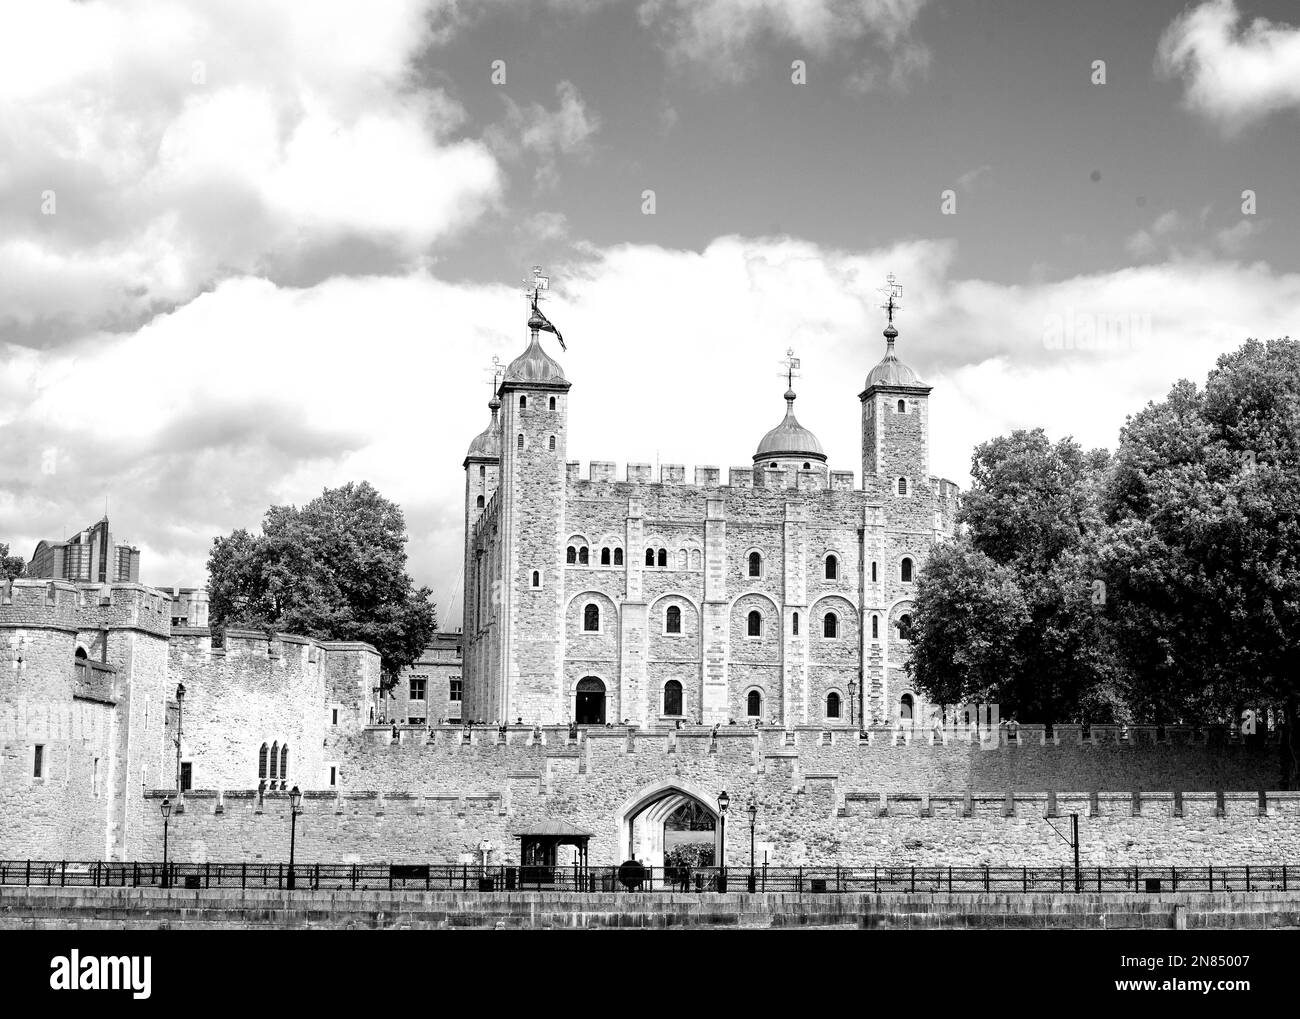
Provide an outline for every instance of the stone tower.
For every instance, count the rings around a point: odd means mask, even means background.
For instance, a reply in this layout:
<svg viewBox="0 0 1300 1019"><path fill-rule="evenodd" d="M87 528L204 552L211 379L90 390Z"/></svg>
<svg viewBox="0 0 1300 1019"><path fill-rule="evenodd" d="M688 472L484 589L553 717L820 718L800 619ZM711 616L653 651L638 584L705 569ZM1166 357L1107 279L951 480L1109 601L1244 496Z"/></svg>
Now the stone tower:
<svg viewBox="0 0 1300 1019"><path fill-rule="evenodd" d="M499 390L502 406L499 513L504 559L490 595L497 609L502 653L499 684L500 717L561 718L569 716L569 694L562 682L564 654L564 512L566 489L567 403L570 386L559 364L541 348L538 333L546 322L535 310L528 323L530 339L526 350L507 367Z"/></svg>
<svg viewBox="0 0 1300 1019"><path fill-rule="evenodd" d="M880 720L898 715L901 694L911 698L909 704L917 703L915 695L908 692L904 666L910 651L905 636L915 595L913 581L934 539L936 497L935 480L929 477L929 395L932 390L895 354L897 331L891 320L883 333L887 343L885 356L869 373L861 396L863 428L863 488L875 496L864 509L864 591L862 615L863 649L863 682L868 710Z"/></svg>
<svg viewBox="0 0 1300 1019"><path fill-rule="evenodd" d="M465 580L463 604L464 668L466 674L477 668L477 674L499 674L499 665L495 642L471 640L471 636L479 632L487 615L482 594L485 582L490 593L493 572L491 560L485 555L480 559L474 555L475 531L499 485L501 441L501 425L498 415L501 404L495 386L488 405L491 412L491 423L471 443L463 465L466 476L465 501ZM464 698L462 709L465 718L500 717L494 691L481 690L479 684L463 684Z"/></svg>

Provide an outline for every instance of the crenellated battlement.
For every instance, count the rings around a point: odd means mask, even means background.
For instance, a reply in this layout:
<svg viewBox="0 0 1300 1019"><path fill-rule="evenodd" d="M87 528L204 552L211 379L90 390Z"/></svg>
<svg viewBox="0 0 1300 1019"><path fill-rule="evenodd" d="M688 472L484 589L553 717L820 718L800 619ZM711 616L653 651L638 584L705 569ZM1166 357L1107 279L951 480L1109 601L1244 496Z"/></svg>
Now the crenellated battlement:
<svg viewBox="0 0 1300 1019"><path fill-rule="evenodd" d="M659 464L657 479L652 464L631 462L625 465L623 477L619 479L616 461L591 461L585 478L579 461L567 461L566 478L569 485L580 490L601 485L632 486L659 485L702 490L750 489L790 491L862 491L855 487L855 476L853 470L797 470L790 468L758 467L753 465L733 466L725 469L711 465L696 466L690 474L686 466L679 464ZM957 500L960 486L948 479L931 476L928 480L937 497L944 500Z"/></svg>
<svg viewBox="0 0 1300 1019"><path fill-rule="evenodd" d="M171 596L163 591L133 583L97 584L23 578L4 582L0 587L0 628L49 628L69 631L115 629L137 629L157 636L168 637L171 629Z"/></svg>

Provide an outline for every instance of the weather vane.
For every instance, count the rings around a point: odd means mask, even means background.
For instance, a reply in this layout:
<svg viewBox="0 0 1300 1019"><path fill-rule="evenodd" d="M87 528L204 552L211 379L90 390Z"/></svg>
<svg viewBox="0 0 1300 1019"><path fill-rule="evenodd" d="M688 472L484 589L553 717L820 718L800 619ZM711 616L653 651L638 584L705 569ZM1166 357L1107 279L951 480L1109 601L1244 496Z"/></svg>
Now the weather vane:
<svg viewBox="0 0 1300 1019"><path fill-rule="evenodd" d="M891 327L894 313L901 308L900 298L902 287L897 281L892 271L886 278L887 286L880 291L886 298L886 303L881 305L882 309L887 311L888 323Z"/></svg>
<svg viewBox="0 0 1300 1019"><path fill-rule="evenodd" d="M781 374L787 378L787 384L788 388L792 388L793 382L793 378L797 377L797 370L801 365L800 359L794 356L794 351L792 347L787 349L786 357L779 362L783 366L784 370Z"/></svg>
<svg viewBox="0 0 1300 1019"><path fill-rule="evenodd" d="M523 280L525 296L529 299L533 317L530 321L537 323L535 328L554 334L562 350L568 350L560 332L541 311L537 303L549 293L550 276L544 275L540 265L533 265L532 270L532 278Z"/></svg>
<svg viewBox="0 0 1300 1019"><path fill-rule="evenodd" d="M499 380L502 374L502 367L498 355L493 355L490 366L485 370L492 376L492 391L495 395L499 386Z"/></svg>
<svg viewBox="0 0 1300 1019"><path fill-rule="evenodd" d="M531 304L548 297L549 285L549 277L543 274L541 265L533 265L532 270L532 278L525 278L523 282L525 295L529 300Z"/></svg>

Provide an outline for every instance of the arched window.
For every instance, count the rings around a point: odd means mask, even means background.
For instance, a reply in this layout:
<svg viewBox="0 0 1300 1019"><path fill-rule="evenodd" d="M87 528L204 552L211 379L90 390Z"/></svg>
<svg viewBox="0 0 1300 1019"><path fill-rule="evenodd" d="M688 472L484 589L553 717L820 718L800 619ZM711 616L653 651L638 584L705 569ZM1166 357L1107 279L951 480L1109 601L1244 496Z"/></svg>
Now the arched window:
<svg viewBox="0 0 1300 1019"><path fill-rule="evenodd" d="M906 401L900 398L897 402L897 413L902 414L906 414Z"/></svg>
<svg viewBox="0 0 1300 1019"><path fill-rule="evenodd" d="M873 561L871 564L871 579L872 583L877 582L877 562Z"/></svg>
<svg viewBox="0 0 1300 1019"><path fill-rule="evenodd" d="M607 546L601 549L600 565L605 566L611 565L611 550Z"/></svg>
<svg viewBox="0 0 1300 1019"><path fill-rule="evenodd" d="M792 634L797 636L799 633L799 615L797 611L792 613Z"/></svg>
<svg viewBox="0 0 1300 1019"><path fill-rule="evenodd" d="M655 554L653 548L647 548L645 558L645 565L652 568L655 564Z"/></svg>
<svg viewBox="0 0 1300 1019"><path fill-rule="evenodd" d="M840 717L841 701L839 694L834 692L828 694L826 702L826 717L829 719L837 719Z"/></svg>
<svg viewBox="0 0 1300 1019"><path fill-rule="evenodd" d="M549 446L549 451L556 451L556 437L553 435L549 437L548 448Z"/></svg>
<svg viewBox="0 0 1300 1019"><path fill-rule="evenodd" d="M872 615L871 620L871 633L872 639L879 639L879 617L876 615Z"/></svg>
<svg viewBox="0 0 1300 1019"><path fill-rule="evenodd" d="M553 395L549 399L549 410L554 411L556 408L556 399Z"/></svg>
<svg viewBox="0 0 1300 1019"><path fill-rule="evenodd" d="M912 695L908 694L903 694L900 700L900 718L906 720L911 720L913 716L914 701Z"/></svg>
<svg viewBox="0 0 1300 1019"><path fill-rule="evenodd" d="M762 562L760 553L756 551L749 553L748 560L748 575L751 577L761 577L761 568Z"/></svg>
<svg viewBox="0 0 1300 1019"><path fill-rule="evenodd" d="M270 755L270 780L277 780L277 767L279 752L278 741L272 744Z"/></svg>
<svg viewBox="0 0 1300 1019"><path fill-rule="evenodd" d="M527 398L524 394L519 397L519 409L526 409L527 405Z"/></svg>
<svg viewBox="0 0 1300 1019"><path fill-rule="evenodd" d="M280 762L280 778L283 780L287 779L289 756L289 746L286 744L281 747Z"/></svg>
<svg viewBox="0 0 1300 1019"><path fill-rule="evenodd" d="M74 658L77 660L83 661L88 659L88 655L84 648L80 647L76 647Z"/></svg>
<svg viewBox="0 0 1300 1019"><path fill-rule="evenodd" d="M540 572L535 570L532 573L532 588L541 588L540 579Z"/></svg>
<svg viewBox="0 0 1300 1019"><path fill-rule="evenodd" d="M905 613L899 617L898 624L898 634L900 639L908 641L912 640L912 619L910 615Z"/></svg>
<svg viewBox="0 0 1300 1019"><path fill-rule="evenodd" d="M479 474L480 478L484 478L486 471L485 465L480 465L479 470Z"/></svg>
<svg viewBox="0 0 1300 1019"><path fill-rule="evenodd" d="M517 449L522 451L524 447L524 435L520 432L517 437Z"/></svg>
<svg viewBox="0 0 1300 1019"><path fill-rule="evenodd" d="M684 549L680 549L678 555L678 569L683 571L687 569L689 561L688 552Z"/></svg>
<svg viewBox="0 0 1300 1019"><path fill-rule="evenodd" d="M665 715L682 715L682 684L675 680L669 680L664 687L664 698L663 711Z"/></svg>
<svg viewBox="0 0 1300 1019"><path fill-rule="evenodd" d="M899 477L897 487L898 495L902 496L906 496L908 491L907 484L907 479L903 477Z"/></svg>
<svg viewBox="0 0 1300 1019"><path fill-rule="evenodd" d="M835 614L829 612L824 616L823 631L823 636L827 638L833 638L837 637L838 625L838 620Z"/></svg>
<svg viewBox="0 0 1300 1019"><path fill-rule="evenodd" d="M483 495L479 495L476 500L476 507L480 509L484 508L485 503Z"/></svg>
<svg viewBox="0 0 1300 1019"><path fill-rule="evenodd" d="M836 555L827 555L825 563L825 578L833 580L837 578L837 571L838 561Z"/></svg>
<svg viewBox="0 0 1300 1019"><path fill-rule="evenodd" d="M803 465L803 470L810 470L811 468L810 463L805 462Z"/></svg>
<svg viewBox="0 0 1300 1019"><path fill-rule="evenodd" d="M681 634L681 609L677 606L669 606L666 611L665 624L665 629L667 633L674 634Z"/></svg>
<svg viewBox="0 0 1300 1019"><path fill-rule="evenodd" d="M589 603L584 607L583 626L584 631L589 632L599 632L599 609L597 605L593 603Z"/></svg>
<svg viewBox="0 0 1300 1019"><path fill-rule="evenodd" d="M761 716L762 698L760 692L756 690L751 690L747 696L747 716L752 718Z"/></svg>
<svg viewBox="0 0 1300 1019"><path fill-rule="evenodd" d="M691 569L696 570L700 569L701 565L701 554L699 550L691 550Z"/></svg>
<svg viewBox="0 0 1300 1019"><path fill-rule="evenodd" d="M912 582L913 572L913 561L909 556L902 559L900 566L900 576L901 582L906 583Z"/></svg>
<svg viewBox="0 0 1300 1019"><path fill-rule="evenodd" d="M583 546L578 551L578 563L581 565L589 565L589 550L587 546Z"/></svg>
<svg viewBox="0 0 1300 1019"><path fill-rule="evenodd" d="M762 614L757 610L752 610L748 613L747 620L747 632L749 636L761 636L762 624Z"/></svg>
<svg viewBox="0 0 1300 1019"><path fill-rule="evenodd" d="M618 566L624 565L623 555L623 551L620 547L613 550L613 565Z"/></svg>
<svg viewBox="0 0 1300 1019"><path fill-rule="evenodd" d="M264 743L260 746L258 761L258 776L259 780L263 780L267 778L268 745Z"/></svg>
<svg viewBox="0 0 1300 1019"><path fill-rule="evenodd" d="M666 568L668 564L667 559L667 550L663 548L658 550L658 566L662 568Z"/></svg>
<svg viewBox="0 0 1300 1019"><path fill-rule="evenodd" d="M566 551L566 562L569 564L576 564L577 560L577 550L575 546L569 545Z"/></svg>

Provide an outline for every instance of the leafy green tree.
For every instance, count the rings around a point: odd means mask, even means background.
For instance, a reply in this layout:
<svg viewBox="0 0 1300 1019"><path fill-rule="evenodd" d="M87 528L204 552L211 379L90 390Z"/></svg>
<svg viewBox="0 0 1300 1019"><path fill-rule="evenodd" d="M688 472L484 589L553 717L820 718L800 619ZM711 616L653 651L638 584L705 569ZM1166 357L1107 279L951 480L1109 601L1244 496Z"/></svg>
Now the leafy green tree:
<svg viewBox="0 0 1300 1019"><path fill-rule="evenodd" d="M379 649L387 687L402 669L416 660L436 629L436 614L429 587L416 588L406 570L406 529L402 511L365 481L327 490L302 507L272 506L265 515L260 536L241 529L228 536L215 538L208 562L210 609L214 630L239 627L305 635L320 639L367 641Z"/></svg>
<svg viewBox="0 0 1300 1019"><path fill-rule="evenodd" d="M25 562L21 556L9 556L9 543L0 543L0 579L8 580L23 577L25 570Z"/></svg>
<svg viewBox="0 0 1300 1019"><path fill-rule="evenodd" d="M1099 558L1109 591L1116 647L1129 666L1132 701L1161 718L1236 720L1244 707L1274 709L1285 719L1284 779L1293 786L1297 778L1297 711L1300 706L1300 433L1300 344L1288 338L1266 342L1250 339L1238 351L1220 357L1203 391L1188 381L1178 382L1164 402L1151 404L1127 422L1103 505L1110 526Z"/></svg>
<svg viewBox="0 0 1300 1019"><path fill-rule="evenodd" d="M1069 437L1053 445L1041 428L998 437L977 447L972 458L972 489L964 499L959 518L962 534L954 541L935 548L918 576L910 674L931 700L946 704L996 700L1006 715L1050 723L1074 717L1114 718L1124 713L1118 678L1103 632L1107 622L1095 597L1094 547L1101 525L1100 494L1108 463L1106 451L1086 452Z"/></svg>

